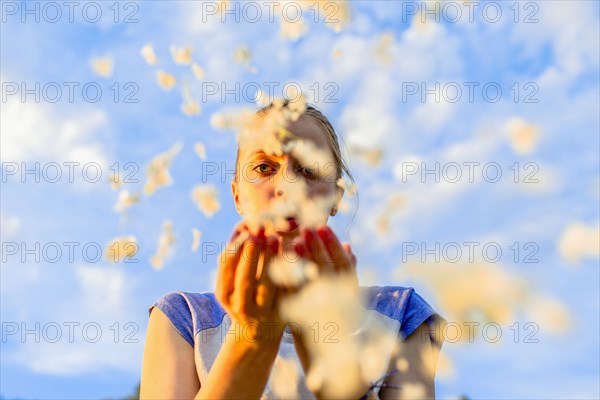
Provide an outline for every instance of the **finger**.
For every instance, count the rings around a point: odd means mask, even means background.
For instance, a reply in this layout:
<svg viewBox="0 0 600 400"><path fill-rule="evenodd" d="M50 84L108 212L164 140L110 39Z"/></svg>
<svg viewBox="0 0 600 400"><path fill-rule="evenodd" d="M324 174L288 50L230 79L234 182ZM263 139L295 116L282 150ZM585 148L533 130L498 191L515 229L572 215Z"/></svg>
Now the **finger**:
<svg viewBox="0 0 600 400"><path fill-rule="evenodd" d="M236 268L243 250L243 244L247 236L241 233L233 240L229 243L224 251L219 255L219 265L217 274L216 295L224 305L230 305L230 297L234 289L234 279Z"/></svg>
<svg viewBox="0 0 600 400"><path fill-rule="evenodd" d="M308 256L308 250L305 242L302 237L295 237L290 243L291 250L296 254L290 255L290 259L296 261L296 262L300 261L300 258L304 258Z"/></svg>
<svg viewBox="0 0 600 400"><path fill-rule="evenodd" d="M259 283L265 282L268 274L266 268L269 263L273 261L277 255L279 251L279 239L275 236L265 237L264 258L262 263L259 263L258 268L256 272L256 278Z"/></svg>
<svg viewBox="0 0 600 400"><path fill-rule="evenodd" d="M280 244L279 239L275 236L266 238L264 254L261 271L259 272L256 298L257 307L264 307L270 310L272 308L276 292L276 287L269 276L268 270L272 262L278 254Z"/></svg>
<svg viewBox="0 0 600 400"><path fill-rule="evenodd" d="M229 241L230 242L234 240L235 238L241 234L241 232L249 230L248 229L248 227L246 221L241 221L235 226L234 231Z"/></svg>
<svg viewBox="0 0 600 400"><path fill-rule="evenodd" d="M326 225L318 228L317 232L323 243L329 255L332 260L336 271L345 271L351 268L351 262L350 258L346 253L336 236L329 226Z"/></svg>
<svg viewBox="0 0 600 400"><path fill-rule="evenodd" d="M278 237L273 235L265 238L264 259L260 266L259 265L260 269L257 274L257 278L259 283L265 283L271 281L269 277L268 271L268 267L273 260L279 255L280 241Z"/></svg>
<svg viewBox="0 0 600 400"><path fill-rule="evenodd" d="M238 306L242 306L242 311L252 312L255 305L254 296L257 282L256 281L257 266L264 244L264 227L259 230L258 236L252 235L244 244L242 252L235 275L234 282L234 300Z"/></svg>
<svg viewBox="0 0 600 400"><path fill-rule="evenodd" d="M282 264L277 266L271 265L270 267L269 276L272 280L275 286L279 288L289 288L294 285L294 280L298 278L291 272L296 265L297 264L306 262L306 260L302 260L297 249L295 249L303 240L300 234L289 241L284 241L283 237L279 236L278 239L279 244L278 255ZM283 268L283 270L273 270L274 266L276 268Z"/></svg>
<svg viewBox="0 0 600 400"><path fill-rule="evenodd" d="M327 251L324 244L321 239L314 230L310 229L305 229L303 235L308 252L307 256L310 260L314 262L321 268L326 272L330 272L334 270L334 266L332 260Z"/></svg>
<svg viewBox="0 0 600 400"><path fill-rule="evenodd" d="M351 264L351 268L350 273L351 271L356 286L358 286L359 282L357 273L356 269L357 261L356 257L352 251L350 244L346 243L343 243L342 245L344 249L348 254L350 258Z"/></svg>
<svg viewBox="0 0 600 400"><path fill-rule="evenodd" d="M292 247L294 252L293 258L289 261L302 264L303 273L304 281L298 285L294 285L292 289L297 290L301 289L305 284L317 278L320 274L319 269L323 267L321 267L311 259L308 255L309 251L305 242L302 237L295 237L291 242ZM308 260L312 262L306 263L305 260Z"/></svg>
<svg viewBox="0 0 600 400"><path fill-rule="evenodd" d="M356 257L352 251L350 244L346 243L343 243L342 245L344 249L349 256L353 267L356 267L357 262L357 258Z"/></svg>
<svg viewBox="0 0 600 400"><path fill-rule="evenodd" d="M256 220L254 221L249 220L245 220L245 227L252 235L257 236L259 235L261 230L264 230L266 233L266 224L269 222L267 221Z"/></svg>

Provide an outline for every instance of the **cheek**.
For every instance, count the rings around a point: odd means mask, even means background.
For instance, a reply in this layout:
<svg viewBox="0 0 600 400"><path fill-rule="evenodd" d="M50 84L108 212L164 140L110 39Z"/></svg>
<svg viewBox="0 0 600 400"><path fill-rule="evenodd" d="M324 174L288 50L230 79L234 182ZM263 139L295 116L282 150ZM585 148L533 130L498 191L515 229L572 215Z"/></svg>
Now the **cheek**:
<svg viewBox="0 0 600 400"><path fill-rule="evenodd" d="M334 194L336 185L330 182L324 181L315 181L317 182L312 182L307 185L307 195L309 198L334 196Z"/></svg>
<svg viewBox="0 0 600 400"><path fill-rule="evenodd" d="M247 184L240 186L240 198L243 209L247 212L255 213L258 210L263 210L269 200L275 197L274 186L268 181L257 183Z"/></svg>

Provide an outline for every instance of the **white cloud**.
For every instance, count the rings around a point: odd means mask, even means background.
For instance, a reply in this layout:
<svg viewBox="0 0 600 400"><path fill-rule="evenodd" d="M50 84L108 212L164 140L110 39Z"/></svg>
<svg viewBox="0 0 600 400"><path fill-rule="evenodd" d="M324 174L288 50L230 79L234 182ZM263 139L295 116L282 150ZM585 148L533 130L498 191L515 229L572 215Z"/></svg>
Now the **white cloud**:
<svg viewBox="0 0 600 400"><path fill-rule="evenodd" d="M501 141L499 135L487 134L475 134L470 138L452 143L439 151L429 155L421 157L423 164L419 163L419 169L414 177L408 177L404 179L408 184L407 191L415 198L414 205L418 204L421 211L429 213L435 211L424 206L440 205L440 200L448 200L448 195L457 195L478 184L484 182L481 178L481 167L477 170L477 165L473 165L473 171L469 171L469 162L478 162L483 165L482 160L488 159L499 148ZM439 175L427 174L428 170L433 170L439 162ZM453 163L458 163L460 175L455 177ZM405 158L399 158L399 163L406 162ZM439 183L434 180L439 179Z"/></svg>
<svg viewBox="0 0 600 400"><path fill-rule="evenodd" d="M184 38L188 41L192 38L197 38L190 43L175 43L181 45L193 44L194 52L192 57L205 71L205 82L214 82L219 85L227 83L226 89L232 90L235 84L245 72L244 67L234 62L234 52L237 47L243 44L248 39L231 28L231 22L236 18L232 15L228 16L225 23L221 22L220 15L211 15L209 10L203 2L183 2L178 5L179 16L175 18L177 22L170 27L171 37ZM207 96L208 102L221 103L221 88L218 95ZM227 99L232 99L234 95L229 95ZM250 45L250 41L244 44Z"/></svg>
<svg viewBox="0 0 600 400"><path fill-rule="evenodd" d="M123 301L126 278L125 272L121 268L94 267L85 267L81 266L76 268L76 273L83 297L83 303L87 309L93 310L115 316L120 314L123 307Z"/></svg>
<svg viewBox="0 0 600 400"><path fill-rule="evenodd" d="M418 127L419 131L425 133L438 132L450 122L454 112L455 105L440 98L440 102L428 101L417 106L409 118L408 124L414 127Z"/></svg>
<svg viewBox="0 0 600 400"><path fill-rule="evenodd" d="M462 62L459 55L460 41L443 27L434 25L423 31L413 28L396 37L386 48L393 61L389 66L382 65L375 56L375 50L381 38L377 35L367 38L344 32L337 38L320 38L308 37L299 52L308 58L307 64L311 66L304 75L320 82L335 81L341 89L339 96L349 96L340 115L339 130L349 148L356 146L367 149L380 148L384 153L384 159L379 171L370 170L361 163L354 163L357 167L353 172L358 179L361 193L361 208L357 222L358 226L352 233L353 240L360 244L376 242L376 247L388 249L390 245L405 237L407 230L405 226L394 222L422 212L429 212L440 207L440 200L461 191L458 184L435 185L425 188L423 184L409 186L381 177L378 172L393 168L400 155L405 154L413 147L423 149L423 143L419 138L422 133L436 134L455 118L458 110L453 104L442 101L438 103L421 103L420 94L410 101L403 100L403 83L409 82L419 84L440 76L460 76ZM390 230L386 235L381 235L378 217L387 208L386 201L396 191L407 195L408 207L401 212L388 215ZM485 140L475 139L476 144L462 143L461 147L470 146L475 147L468 154L481 155L482 147L489 145ZM330 56L333 49L340 49L341 55L336 59ZM419 157L436 159L435 155L419 153ZM446 155L437 153L438 159Z"/></svg>
<svg viewBox="0 0 600 400"><path fill-rule="evenodd" d="M377 249L388 250L397 244L439 217L440 213L449 212L458 201L484 182L481 172L486 159L490 159L502 143L502 136L490 134L475 134L470 138L455 142L432 153L409 154L398 149L393 155L392 172L395 180L377 179L370 179L360 186L361 200L360 216L357 221L358 226L353 233L353 240ZM387 206L388 198L396 193L404 199L400 208L392 209ZM390 228L389 232L382 234L376 220L381 216L386 219ZM450 166L450 162L458 165L461 176L455 180L455 171ZM469 170L468 162L480 162L479 166L473 166L473 171ZM428 173L437 169L437 173Z"/></svg>
<svg viewBox="0 0 600 400"><path fill-rule="evenodd" d="M545 44L551 45L554 53L554 66L550 66L545 75L548 80L550 71L557 70L561 72L556 78L566 78L568 82L579 76L582 72L592 70L598 67L600 42L598 35L598 22L597 3L584 1L572 1L566 2L554 1L534 3L538 9L533 17L539 21L534 23L522 23L512 24L512 39L524 47L530 56L534 58ZM530 7L527 14L534 11Z"/></svg>
<svg viewBox="0 0 600 400"><path fill-rule="evenodd" d="M108 158L103 147L96 134L107 126L108 118L105 112L96 108L77 110L67 115L57 115L58 109L47 104L30 102L21 102L19 98L9 97L2 107L1 134L1 157L4 162L54 161L59 162L69 161L78 162L82 165L89 162L98 162L102 168L108 164Z"/></svg>
<svg viewBox="0 0 600 400"><path fill-rule="evenodd" d="M341 129L344 133L349 146L356 145L367 148L385 146L386 139L399 134L400 124L393 111L395 92L389 82L389 75L372 73L364 77L353 100L343 111L341 117Z"/></svg>
<svg viewBox="0 0 600 400"><path fill-rule="evenodd" d="M4 241L5 240L15 235L19 230L21 226L21 222L20 218L16 215L8 215L1 211L0 212L0 221L1 219L0 228L1 235Z"/></svg>
<svg viewBox="0 0 600 400"><path fill-rule="evenodd" d="M22 301L14 302L14 296L20 297L19 291L9 294L16 308L24 307L30 310L19 316L18 310L11 310L13 321L20 319L18 335L8 337L9 343L14 343L4 353L8 361L19 364L37 373L62 376L71 376L108 370L123 371L129 373L138 373L143 342L143 326L140 325L138 313L128 306L132 301L131 295L137 287L137 281L120 266L90 266L76 265L61 273L62 279L57 279L52 271L39 270L42 279L26 282L27 287L42 285L55 296L57 291L61 291L63 295L60 301L52 301L50 309L41 310L41 314L36 315ZM38 331L39 340L37 344L33 334L28 335L21 341L22 322L28 330ZM69 276L75 276L75 290L68 289L74 285ZM20 265L19 269L30 269L30 265ZM15 274L4 269L3 276ZM39 325L36 329L36 321Z"/></svg>
<svg viewBox="0 0 600 400"><path fill-rule="evenodd" d="M512 174L511 179L503 180L500 190L512 191L518 194L540 196L545 195L556 194L563 188L565 179L565 171L548 164L540 162L531 161L529 162L523 162L515 164L517 167L505 172Z"/></svg>

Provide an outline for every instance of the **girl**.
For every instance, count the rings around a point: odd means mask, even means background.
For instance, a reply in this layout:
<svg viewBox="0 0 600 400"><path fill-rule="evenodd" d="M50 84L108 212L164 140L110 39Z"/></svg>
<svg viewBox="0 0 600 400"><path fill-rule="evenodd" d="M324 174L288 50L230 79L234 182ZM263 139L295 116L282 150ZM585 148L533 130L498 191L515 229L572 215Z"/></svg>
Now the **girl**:
<svg viewBox="0 0 600 400"><path fill-rule="evenodd" d="M143 360L140 399L315 398L379 398L384 399L433 398L435 366L442 341L433 332L434 324L445 321L410 287L359 287L356 275L356 259L348 243L341 244L334 233L326 224L329 216L335 216L344 192L344 185L339 184L343 173L352 178L340 150L337 136L329 120L315 107L284 100L271 103L244 124L246 134L240 134L235 177L231 185L236 209L245 221L239 224L220 259L215 293L174 292L162 297L151 307ZM376 324L393 339L367 342L373 351L367 352L348 339L358 337ZM312 340L310 317L322 315L318 329L333 328L334 337ZM359 319L339 317L349 309L361 312ZM353 363L352 354L362 354L360 363Z"/></svg>

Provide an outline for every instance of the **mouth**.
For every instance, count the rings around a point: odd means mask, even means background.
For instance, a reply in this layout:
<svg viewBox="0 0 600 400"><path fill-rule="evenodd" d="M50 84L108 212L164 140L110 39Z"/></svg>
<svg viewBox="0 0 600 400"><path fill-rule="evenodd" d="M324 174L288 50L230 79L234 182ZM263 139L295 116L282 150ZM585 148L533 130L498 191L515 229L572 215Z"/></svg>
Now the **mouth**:
<svg viewBox="0 0 600 400"><path fill-rule="evenodd" d="M297 217L292 216L288 216L290 217L285 217L278 220L273 222L275 222L273 227L276 232L281 235L288 235L298 230L299 225Z"/></svg>
<svg viewBox="0 0 600 400"><path fill-rule="evenodd" d="M299 225L297 219L294 217L289 217L286 219L289 225L289 231L293 231L297 229Z"/></svg>

